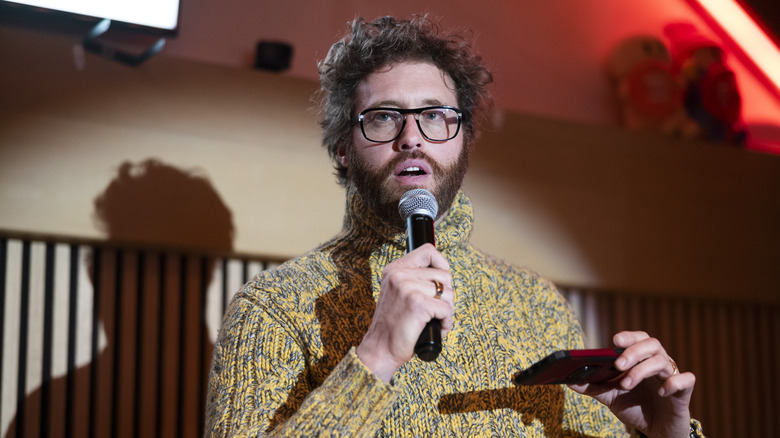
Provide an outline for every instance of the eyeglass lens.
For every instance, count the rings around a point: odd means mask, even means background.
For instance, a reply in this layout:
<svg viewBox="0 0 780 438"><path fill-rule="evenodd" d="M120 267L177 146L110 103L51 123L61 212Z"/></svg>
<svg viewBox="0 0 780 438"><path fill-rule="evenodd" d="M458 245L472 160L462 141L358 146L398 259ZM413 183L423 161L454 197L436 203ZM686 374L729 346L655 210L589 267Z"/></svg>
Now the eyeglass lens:
<svg viewBox="0 0 780 438"><path fill-rule="evenodd" d="M365 136L369 141L385 142L394 140L400 133L403 128L405 120L405 115L391 109L376 109L363 112L362 127ZM424 136L432 141L445 141L454 137L457 133L459 126L459 119L458 114L455 110L448 108L427 108L414 116Z"/></svg>

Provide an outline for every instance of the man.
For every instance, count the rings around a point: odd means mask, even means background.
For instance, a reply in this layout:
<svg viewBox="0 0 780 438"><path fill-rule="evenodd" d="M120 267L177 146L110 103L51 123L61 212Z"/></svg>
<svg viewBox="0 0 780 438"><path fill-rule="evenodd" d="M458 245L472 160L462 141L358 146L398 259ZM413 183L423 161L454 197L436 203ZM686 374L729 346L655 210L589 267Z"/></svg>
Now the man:
<svg viewBox="0 0 780 438"><path fill-rule="evenodd" d="M581 330L569 308L552 284L533 272L491 258L468 244L473 218L470 201L460 188L480 121L490 101L487 86L493 78L467 43L455 36L439 36L435 27L423 17L401 22L388 17L369 23L356 19L350 36L335 44L320 66L324 142L336 165L338 179L346 187L347 205L342 233L319 248L255 278L238 293L227 312L214 355L207 411L207 433L216 436L230 435L493 436L623 436L627 431L666 437L700 434L698 423L691 420L688 407L695 376L679 372L658 341L642 333L624 332L615 336L615 345L625 348L616 365L627 374L612 386L514 386L511 376L554 350L582 348ZM440 205L436 226L436 247L427 244L405 255L404 223L397 210L400 196L413 187L432 191ZM433 318L442 320L443 349L436 361L424 362L414 355L414 344L426 324Z"/></svg>

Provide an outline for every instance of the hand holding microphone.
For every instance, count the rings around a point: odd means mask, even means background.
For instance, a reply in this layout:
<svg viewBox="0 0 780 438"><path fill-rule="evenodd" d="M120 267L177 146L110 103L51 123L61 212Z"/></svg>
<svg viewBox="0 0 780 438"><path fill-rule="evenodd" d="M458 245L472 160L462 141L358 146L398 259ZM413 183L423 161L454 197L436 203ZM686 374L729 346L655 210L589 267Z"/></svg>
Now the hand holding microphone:
<svg viewBox="0 0 780 438"><path fill-rule="evenodd" d="M370 326L357 349L358 358L380 379L389 382L395 372L416 354L424 361L434 360L441 350L441 340L452 327L453 304L452 283L449 263L445 257L435 249L433 236L433 219L436 215L436 207L431 208L429 202L435 200L429 192L423 191L429 196L429 201L420 201L414 193L404 196L402 206L410 206L407 214L401 213L404 218L409 217L407 246L411 251L386 266L382 274L381 288ZM426 208L418 206L418 202L428 204L428 214L422 213Z"/></svg>
<svg viewBox="0 0 780 438"><path fill-rule="evenodd" d="M414 189L405 193L399 201L399 212L406 222L407 234L407 253L427 243L435 245L434 222L438 209L438 205L434 197L429 191L422 189ZM420 359L427 362L436 360L442 349L441 320L434 318L429 321L420 335L414 350ZM443 288L440 282L434 281L437 297L441 296Z"/></svg>

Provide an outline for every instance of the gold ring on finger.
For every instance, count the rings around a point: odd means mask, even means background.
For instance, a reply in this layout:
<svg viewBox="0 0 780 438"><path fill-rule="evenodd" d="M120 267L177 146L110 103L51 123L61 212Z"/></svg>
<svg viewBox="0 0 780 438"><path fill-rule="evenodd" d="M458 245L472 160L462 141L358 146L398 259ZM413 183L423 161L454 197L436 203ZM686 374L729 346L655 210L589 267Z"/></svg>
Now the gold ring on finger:
<svg viewBox="0 0 780 438"><path fill-rule="evenodd" d="M433 280L434 283L436 287L436 290L434 298L440 298L444 290L444 289L443 285L439 282L435 280Z"/></svg>

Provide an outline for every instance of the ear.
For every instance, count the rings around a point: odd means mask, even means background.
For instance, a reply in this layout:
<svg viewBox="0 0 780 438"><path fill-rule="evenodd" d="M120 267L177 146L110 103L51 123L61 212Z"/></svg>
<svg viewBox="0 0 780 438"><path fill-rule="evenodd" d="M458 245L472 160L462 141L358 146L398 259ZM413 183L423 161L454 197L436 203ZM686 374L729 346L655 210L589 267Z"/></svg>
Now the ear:
<svg viewBox="0 0 780 438"><path fill-rule="evenodd" d="M337 159L339 163L342 167L347 168L348 166L348 162L346 152L346 147L347 147L344 143L340 143L337 147Z"/></svg>

